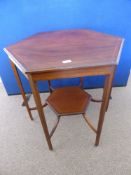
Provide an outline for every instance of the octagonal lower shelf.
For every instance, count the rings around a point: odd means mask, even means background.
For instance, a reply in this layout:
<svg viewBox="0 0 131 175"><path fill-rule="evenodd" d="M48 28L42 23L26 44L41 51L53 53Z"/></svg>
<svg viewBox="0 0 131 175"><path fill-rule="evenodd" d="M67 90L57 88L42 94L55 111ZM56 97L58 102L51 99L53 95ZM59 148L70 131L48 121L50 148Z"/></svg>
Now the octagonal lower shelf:
<svg viewBox="0 0 131 175"><path fill-rule="evenodd" d="M46 101L47 103L57 115L61 116L66 115L81 114L85 113L86 110L88 106L91 99L91 95L90 95L79 87L74 86L72 87L67 87L59 88L53 91L47 99Z"/></svg>

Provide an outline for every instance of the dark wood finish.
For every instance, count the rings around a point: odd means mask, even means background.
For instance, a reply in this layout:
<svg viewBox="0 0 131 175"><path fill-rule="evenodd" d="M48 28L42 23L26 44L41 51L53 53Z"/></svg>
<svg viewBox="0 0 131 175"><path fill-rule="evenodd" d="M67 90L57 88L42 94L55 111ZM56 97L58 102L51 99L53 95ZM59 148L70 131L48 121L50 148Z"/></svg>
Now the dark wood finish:
<svg viewBox="0 0 131 175"><path fill-rule="evenodd" d="M57 120L54 126L49 135L50 135L50 139L52 137L58 125L60 120L60 116L57 116Z"/></svg>
<svg viewBox="0 0 131 175"><path fill-rule="evenodd" d="M109 101L110 95L112 84L114 74L115 68L114 66L114 71L109 75L106 77L105 84L104 88L103 93L102 103L99 116L99 120L97 130L97 134L95 144L97 147L99 144L99 142L101 133L104 120L106 109L107 111L107 106Z"/></svg>
<svg viewBox="0 0 131 175"><path fill-rule="evenodd" d="M86 110L91 99L91 97L88 93L84 91L79 87L62 87L64 88L59 88L53 91L49 97L48 97L46 101L53 110L58 116L72 115L77 114L81 114L85 113Z"/></svg>
<svg viewBox="0 0 131 175"><path fill-rule="evenodd" d="M44 115L43 108L40 97L36 82L33 80L31 75L29 75L29 78L28 76L30 84L34 98L36 104L40 119L42 125L45 135L48 145L49 149L52 150L53 148L50 140L50 136L48 130L47 123L46 125L46 120Z"/></svg>
<svg viewBox="0 0 131 175"><path fill-rule="evenodd" d="M109 97L110 96L107 103L106 108L106 112L108 110L109 102L110 99L112 99L111 95L112 89L112 83L110 87L110 90L109 95L110 93ZM114 66L114 70L112 71L113 75L112 74L113 78L115 73L116 67L116 66ZM112 81L113 83L113 80Z"/></svg>
<svg viewBox="0 0 131 175"><path fill-rule="evenodd" d="M32 94L28 94L27 96L26 94L26 101L29 102L31 95ZM22 106L26 106L25 102L23 100Z"/></svg>
<svg viewBox="0 0 131 175"><path fill-rule="evenodd" d="M45 135L48 145L50 150L52 150L52 145L50 139L54 132L60 119L57 120L56 124L52 130L50 134L49 134L44 114L43 108L37 86L36 82L40 80L50 80L64 78L82 77L86 76L105 75L106 79L104 88L103 92L102 103L99 116L99 120L97 130L95 128L86 116L84 111L83 117L92 130L96 133L96 140L95 145L97 146L99 143L101 133L104 120L105 113L108 107L109 99L111 92L112 82L114 75L115 68L118 63L123 43L123 39L109 35L104 34L89 30L64 30L66 31L46 32L37 34L22 41L4 49L11 61L12 67L19 85L20 89L28 111L29 115L31 108L29 108L23 89L20 79L16 70L16 67L20 69L23 73L29 80L34 97L36 105L33 109L37 109L39 114L40 119ZM52 98L54 92L50 89L51 95L48 100L50 104L50 97ZM59 103L56 99L53 107ZM89 101L89 96L85 97L81 99L88 99ZM81 103L80 105L75 108L79 109L81 107ZM64 112L60 110L60 115ZM49 81L49 89L51 85ZM71 111L67 111L69 115ZM59 99L57 95L57 97L54 98ZM61 96L61 92L59 95Z"/></svg>
<svg viewBox="0 0 131 175"><path fill-rule="evenodd" d="M111 65L109 66L101 66L86 68L71 68L67 70L62 70L50 71L40 72L32 73L28 73L26 74L30 74L34 77L32 78L37 81L42 80L49 80L65 78L71 78L87 76L105 75L109 75L113 70L113 67L115 67Z"/></svg>
<svg viewBox="0 0 131 175"><path fill-rule="evenodd" d="M30 107L30 110L37 110L37 107ZM47 103L44 103L42 106L43 108L47 106Z"/></svg>
<svg viewBox="0 0 131 175"><path fill-rule="evenodd" d="M31 120L33 120L33 118L29 107L28 102L26 98L26 97L23 86L22 87L22 82L21 81L16 67L14 63L11 61L11 65L15 76L19 87L23 98L24 103L26 106L26 108L30 117Z"/></svg>
<svg viewBox="0 0 131 175"><path fill-rule="evenodd" d="M121 46L122 39L121 38L89 30L64 30L66 31L46 32L37 34L20 42L8 47L6 49L12 56L12 61L25 72L36 72L48 70L57 70L64 69L85 67L85 68L94 66L111 65L116 65L117 61L118 53ZM72 62L67 63L63 63L64 60L71 60Z"/></svg>
<svg viewBox="0 0 131 175"><path fill-rule="evenodd" d="M90 128L97 134L97 131L91 122L89 118L90 117L88 117L84 114L83 113L83 117Z"/></svg>
<svg viewBox="0 0 131 175"><path fill-rule="evenodd" d="M82 90L84 87L84 78L82 77L80 77L80 82L79 86Z"/></svg>
<svg viewBox="0 0 131 175"><path fill-rule="evenodd" d="M49 79L48 82L49 91L51 94L53 90L54 90L51 85L51 81Z"/></svg>
<svg viewBox="0 0 131 175"><path fill-rule="evenodd" d="M93 102L97 102L98 103L102 102L102 98L100 101L100 99L96 99L92 98L91 101Z"/></svg>

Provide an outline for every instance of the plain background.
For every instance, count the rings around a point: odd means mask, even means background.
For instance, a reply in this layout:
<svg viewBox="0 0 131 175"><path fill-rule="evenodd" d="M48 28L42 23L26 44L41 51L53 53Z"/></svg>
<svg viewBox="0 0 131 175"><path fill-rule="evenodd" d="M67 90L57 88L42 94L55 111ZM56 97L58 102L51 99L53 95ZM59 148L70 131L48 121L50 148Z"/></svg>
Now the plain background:
<svg viewBox="0 0 131 175"><path fill-rule="evenodd" d="M115 78L113 84L115 86L126 86L131 66L131 53L130 49L131 41L131 21L130 23L131 15L131 1L127 0L109 0L111 1L105 0L100 1L94 0L43 0L27 0L29 1L23 0L20 1L16 0L11 1L5 0L0 2L0 74L2 78L5 87L8 94L15 94L20 93L15 79L9 63L9 60L6 54L4 53L3 48L9 45L17 42L25 38L38 32L55 30L66 29L74 29L79 28L90 29L106 33L111 34L125 38L124 48L123 49L119 65L116 72ZM85 87L88 88L102 87L104 78L103 77L85 78ZM79 79L72 80L66 79L68 80L53 81L53 86L62 86L75 84L79 84ZM27 80L21 75L21 76L26 93L30 91L30 89ZM47 82L42 82L44 83L40 83L40 90L43 91L43 90L48 91Z"/></svg>

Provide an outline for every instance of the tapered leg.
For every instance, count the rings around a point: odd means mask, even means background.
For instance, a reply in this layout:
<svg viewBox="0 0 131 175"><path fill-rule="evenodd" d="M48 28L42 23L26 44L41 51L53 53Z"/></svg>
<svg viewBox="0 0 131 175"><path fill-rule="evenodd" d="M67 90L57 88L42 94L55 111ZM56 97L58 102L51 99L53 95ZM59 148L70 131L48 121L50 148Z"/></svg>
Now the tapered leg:
<svg viewBox="0 0 131 175"><path fill-rule="evenodd" d="M112 87L111 85L110 92L110 93L108 101L106 107L106 112L108 110L109 104L111 97Z"/></svg>
<svg viewBox="0 0 131 175"><path fill-rule="evenodd" d="M47 125L46 120L44 114L42 105L41 100L37 86L36 81L33 80L31 75L30 74L28 75L30 84L34 98L38 112L40 119L45 135L48 145L49 149L52 150L53 150L52 144L50 138Z"/></svg>
<svg viewBox="0 0 131 175"><path fill-rule="evenodd" d="M106 77L105 84L103 92L103 95L101 107L100 111L98 124L97 131L96 139L95 143L96 147L99 143L101 133L104 120L105 113L107 108L107 106L109 102L110 94L112 85L112 81L114 76L114 73L112 73Z"/></svg>
<svg viewBox="0 0 131 175"><path fill-rule="evenodd" d="M112 92L112 85L110 86L110 95L109 95L109 98L106 106L106 111L108 110L109 104L111 98L111 92ZM113 71L113 78L114 78L114 74L115 74L116 66L114 67L114 71ZM112 84L112 83L111 84Z"/></svg>
<svg viewBox="0 0 131 175"><path fill-rule="evenodd" d="M28 104L25 94L22 84L22 83L19 76L17 69L13 62L11 60L11 65L15 76L19 87L21 92L22 98L23 96L24 103L25 105L31 120L33 120L33 118Z"/></svg>

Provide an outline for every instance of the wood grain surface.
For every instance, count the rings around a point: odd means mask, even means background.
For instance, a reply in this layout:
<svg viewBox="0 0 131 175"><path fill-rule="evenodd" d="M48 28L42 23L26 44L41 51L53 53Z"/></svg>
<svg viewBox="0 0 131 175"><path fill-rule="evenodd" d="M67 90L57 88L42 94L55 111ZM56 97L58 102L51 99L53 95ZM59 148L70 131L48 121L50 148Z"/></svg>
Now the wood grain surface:
<svg viewBox="0 0 131 175"><path fill-rule="evenodd" d="M74 68L87 67L107 65L116 65L118 62L119 54L123 39L119 37L116 37L109 35L89 30L62 30L64 31L47 32L39 33L24 40L8 47L5 50L11 59L24 73L29 72L34 72L54 70L67 69Z"/></svg>

